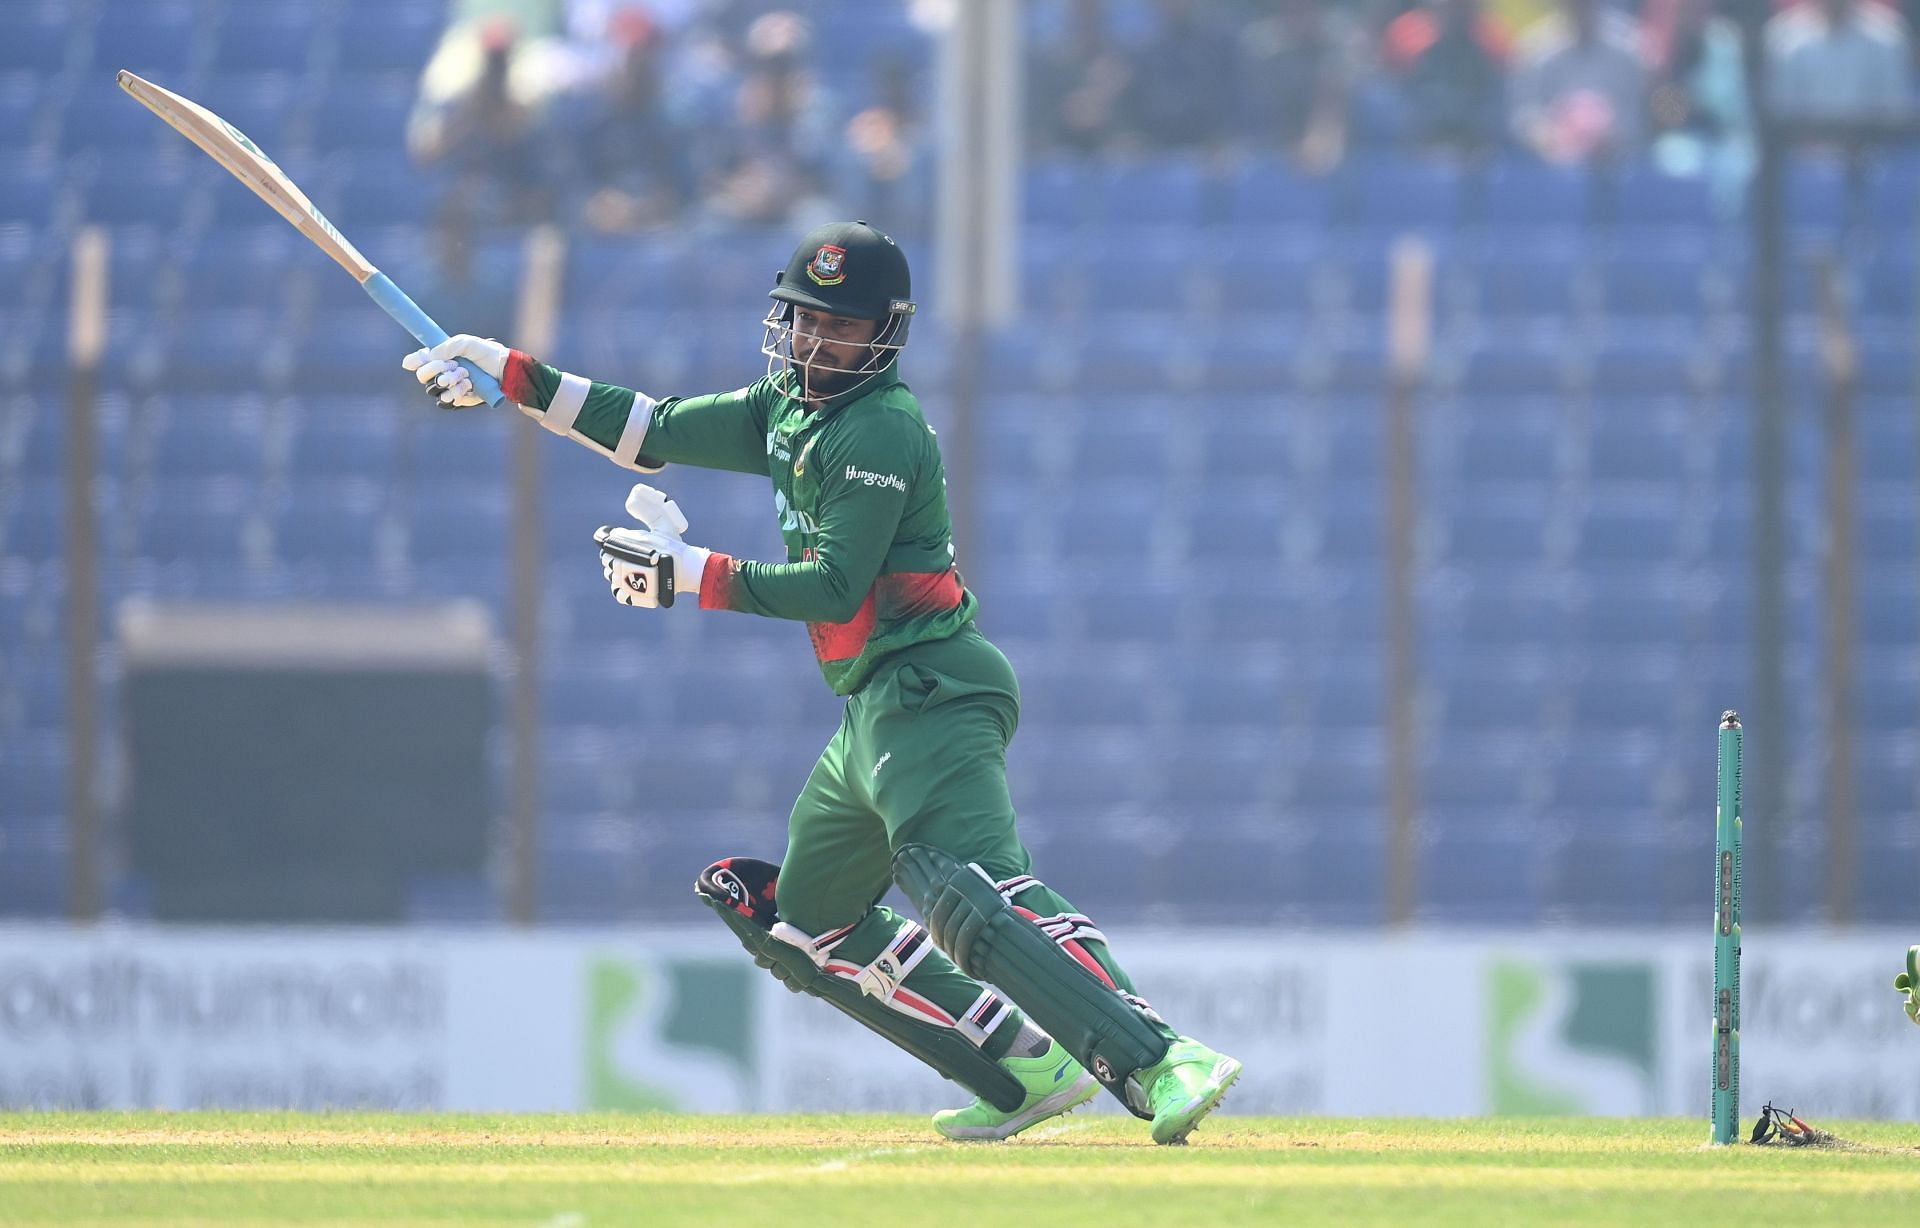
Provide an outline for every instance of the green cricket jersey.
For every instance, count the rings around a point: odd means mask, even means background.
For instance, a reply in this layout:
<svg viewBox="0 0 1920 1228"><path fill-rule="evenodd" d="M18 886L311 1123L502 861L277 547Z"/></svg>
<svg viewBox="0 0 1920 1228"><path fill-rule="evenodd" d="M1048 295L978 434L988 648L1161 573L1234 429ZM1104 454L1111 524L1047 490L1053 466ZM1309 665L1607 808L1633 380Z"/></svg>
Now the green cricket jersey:
<svg viewBox="0 0 1920 1228"><path fill-rule="evenodd" d="M511 400L545 415L561 399L573 416L562 429L616 459L646 470L670 463L769 475L788 559L784 564L741 560L715 550L704 574L699 604L805 622L824 677L837 694L850 695L866 684L879 658L910 645L950 637L971 622L978 604L955 569L943 466L934 432L893 364L865 385L813 407L781 391L796 377L783 371L734 392L654 401L629 389L566 375L515 351L502 384Z"/></svg>

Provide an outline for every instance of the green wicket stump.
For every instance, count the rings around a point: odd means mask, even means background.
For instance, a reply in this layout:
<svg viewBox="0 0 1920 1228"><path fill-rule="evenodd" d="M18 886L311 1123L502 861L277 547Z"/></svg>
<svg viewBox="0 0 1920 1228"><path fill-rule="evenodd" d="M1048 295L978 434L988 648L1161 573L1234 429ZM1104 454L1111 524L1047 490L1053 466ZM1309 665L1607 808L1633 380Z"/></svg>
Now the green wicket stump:
<svg viewBox="0 0 1920 1228"><path fill-rule="evenodd" d="M1735 1143L1739 1128L1739 1085L1741 850L1741 774L1742 728L1738 713L1728 709L1721 718L1718 735L1718 794L1716 818L1715 939L1713 970L1712 1141L1717 1144Z"/></svg>

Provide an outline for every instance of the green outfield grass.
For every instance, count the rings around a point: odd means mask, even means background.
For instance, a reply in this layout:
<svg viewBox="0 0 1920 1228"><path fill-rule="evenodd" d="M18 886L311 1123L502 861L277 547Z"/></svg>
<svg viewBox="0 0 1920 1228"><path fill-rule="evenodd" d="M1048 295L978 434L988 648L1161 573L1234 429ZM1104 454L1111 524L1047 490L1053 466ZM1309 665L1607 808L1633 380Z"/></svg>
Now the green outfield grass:
<svg viewBox="0 0 1920 1228"><path fill-rule="evenodd" d="M0 1225L491 1224L543 1228L678 1225L974 1228L1199 1224L1481 1225L1506 1223L1644 1225L1902 1223L1920 1206L1920 1126L1818 1122L1872 1149L1829 1151L1704 1147L1705 1122L1536 1119L1446 1121L1214 1118L1185 1149L1152 1147L1140 1122L1081 1114L1001 1145L951 1144L933 1138L921 1117L453 1116L453 1115L147 1114L0 1114Z"/></svg>

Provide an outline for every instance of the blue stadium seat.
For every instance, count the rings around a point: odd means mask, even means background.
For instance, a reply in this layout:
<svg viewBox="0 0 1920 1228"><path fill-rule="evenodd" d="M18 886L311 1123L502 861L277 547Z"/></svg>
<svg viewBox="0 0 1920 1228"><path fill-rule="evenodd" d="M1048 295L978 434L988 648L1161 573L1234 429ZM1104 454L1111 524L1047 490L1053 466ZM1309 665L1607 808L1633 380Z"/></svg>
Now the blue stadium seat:
<svg viewBox="0 0 1920 1228"><path fill-rule="evenodd" d="M1597 489L1616 482L1632 489L1649 484L1665 486L1677 496L1686 477L1690 436L1684 402L1638 398L1612 398L1595 402L1589 449L1589 476Z"/></svg>
<svg viewBox="0 0 1920 1228"><path fill-rule="evenodd" d="M58 163L44 151L19 150L0 154L0 224L25 224L38 228L47 227L54 219L57 205L62 195L63 180Z"/></svg>
<svg viewBox="0 0 1920 1228"><path fill-rule="evenodd" d="M1460 221L1462 205L1462 175L1458 161L1400 153L1389 156L1357 156L1349 159L1343 170L1347 191L1340 221L1395 234L1410 229L1445 230Z"/></svg>
<svg viewBox="0 0 1920 1228"><path fill-rule="evenodd" d="M1167 747L1163 768L1164 808L1168 815L1198 829L1231 814L1269 816L1280 795L1277 746L1271 727L1243 724L1227 727L1206 713L1204 722L1195 719L1195 712L1190 706L1176 741Z"/></svg>
<svg viewBox="0 0 1920 1228"><path fill-rule="evenodd" d="M1550 919L1625 925L1646 925L1685 917L1686 913L1671 907L1681 899L1674 880L1677 860L1656 824L1648 820L1588 811L1568 802L1560 812L1576 819L1568 824L1566 838L1553 850L1545 896Z"/></svg>
<svg viewBox="0 0 1920 1228"><path fill-rule="evenodd" d="M261 4L228 9L213 36L211 67L220 72L270 70L302 72L320 60L326 42L331 42L331 11L307 6ZM361 52L379 40L370 38L365 44L355 41L355 61L362 60Z"/></svg>
<svg viewBox="0 0 1920 1228"><path fill-rule="evenodd" d="M437 44L448 20L449 8L438 0L351 0L341 9L339 30L352 49L351 59L358 71L419 73Z"/></svg>
<svg viewBox="0 0 1920 1228"><path fill-rule="evenodd" d="M1543 487L1554 480L1557 471L1564 406L1557 400L1532 401L1522 400L1475 402L1471 412L1450 433L1458 448L1457 475L1465 490L1527 492L1539 499ZM1537 510L1546 511L1544 500Z"/></svg>
<svg viewBox="0 0 1920 1228"><path fill-rule="evenodd" d="M55 833L56 821L42 819L30 825L21 824L0 835L7 845L7 855L0 858L0 916L50 920L65 916L69 876L67 848ZM56 829L63 834L65 825L60 821Z"/></svg>
<svg viewBox="0 0 1920 1228"><path fill-rule="evenodd" d="M44 137L38 127L46 99L38 77L29 73L0 73L0 149L15 149L30 146Z"/></svg>
<svg viewBox="0 0 1920 1228"><path fill-rule="evenodd" d="M1650 486L1647 491L1660 491L1639 499L1629 496L1596 499L1579 519L1575 553L1578 560L1586 565L1605 564L1631 565L1674 559L1678 554L1683 515L1677 493Z"/></svg>
<svg viewBox="0 0 1920 1228"><path fill-rule="evenodd" d="M1846 221L1849 210L1847 175L1845 166L1838 157L1804 153L1785 160L1786 184L1786 224L1794 230L1832 233Z"/></svg>
<svg viewBox="0 0 1920 1228"><path fill-rule="evenodd" d="M1667 174L1648 164L1638 162L1616 173L1611 184L1598 185L1606 192L1610 209L1605 219L1617 228L1660 227L1685 231L1704 231L1716 223L1706 177L1681 177Z"/></svg>
<svg viewBox="0 0 1920 1228"><path fill-rule="evenodd" d="M1298 856L1303 874L1290 882L1294 894L1285 902L1293 906L1289 920L1298 925L1380 925L1386 920L1386 868L1384 823L1379 811L1324 808L1306 814L1311 823Z"/></svg>
<svg viewBox="0 0 1920 1228"><path fill-rule="evenodd" d="M1583 168L1549 165L1522 156L1505 157L1493 162L1479 178L1465 185L1469 218L1496 234L1521 229L1566 231L1588 222L1591 208L1589 177Z"/></svg>
<svg viewBox="0 0 1920 1228"><path fill-rule="evenodd" d="M1920 859L1920 822L1915 821L1911 763L1907 765L1905 796L1879 813L1862 813L1853 888L1854 898L1853 919L1859 922L1908 925L1911 916L1912 868Z"/></svg>
<svg viewBox="0 0 1920 1228"><path fill-rule="evenodd" d="M1216 564L1279 565L1289 525L1297 522L1299 498L1290 496L1277 476L1269 481L1214 485L1188 503L1185 518L1188 556L1200 562Z"/></svg>
<svg viewBox="0 0 1920 1228"><path fill-rule="evenodd" d="M1522 735L1537 730L1547 718L1551 684L1531 670L1514 668L1511 655L1492 650L1471 654L1453 652L1441 658L1423 661L1426 684L1439 699L1438 724L1467 735L1506 734Z"/></svg>
<svg viewBox="0 0 1920 1228"><path fill-rule="evenodd" d="M1591 375L1595 391L1606 396L1671 397L1717 381L1720 364L1707 346L1697 322L1685 317L1671 316L1643 321L1639 326L1606 338L1593 355Z"/></svg>
<svg viewBox="0 0 1920 1228"><path fill-rule="evenodd" d="M231 478L248 485L260 480L265 446L259 421L248 421L243 399L235 413L232 406L181 405L172 410L151 452L151 473L165 480Z"/></svg>
<svg viewBox="0 0 1920 1228"><path fill-rule="evenodd" d="M1470 567L1497 566L1508 568L1536 567L1546 562L1546 537L1551 507L1536 497L1510 494L1497 489L1485 495L1470 495L1460 498L1450 507L1435 509L1431 516L1441 535L1441 556L1450 562Z"/></svg>
<svg viewBox="0 0 1920 1228"><path fill-rule="evenodd" d="M1428 824L1423 834L1418 871L1418 917L1425 921L1447 923L1518 923L1536 917L1542 888L1543 832L1506 821L1492 824Z"/></svg>
<svg viewBox="0 0 1920 1228"><path fill-rule="evenodd" d="M1556 236L1552 241L1491 245L1469 257L1462 254L1453 268L1455 274L1472 288L1473 299L1482 314L1496 316L1518 315L1535 319L1571 315L1587 303L1590 276L1580 249Z"/></svg>
<svg viewBox="0 0 1920 1228"><path fill-rule="evenodd" d="M1625 316L1699 316L1712 308L1710 258L1695 245L1632 243L1622 242L1609 246L1593 268L1599 280L1599 300L1608 312Z"/></svg>
<svg viewBox="0 0 1920 1228"><path fill-rule="evenodd" d="M506 493L497 485L478 482L467 484L436 482L430 485L414 485L405 493L403 512L407 529L409 558L416 561L449 557L477 560L500 560L509 552L511 539Z"/></svg>
<svg viewBox="0 0 1920 1228"><path fill-rule="evenodd" d="M297 568L324 568L345 571L370 570L375 561L378 524L386 494L369 480L349 479L337 482L308 481L291 488L274 511L274 546L277 559Z"/></svg>
<svg viewBox="0 0 1920 1228"><path fill-rule="evenodd" d="M67 810L64 741L64 731L41 730L10 737L0 744L0 823L9 828L47 817L65 814ZM0 865L11 860L11 849L7 858L0 858Z"/></svg>
<svg viewBox="0 0 1920 1228"><path fill-rule="evenodd" d="M1920 155L1910 148L1896 147L1879 151L1868 175L1868 218L1875 227L1891 231L1912 231L1916 218L1916 209L1920 204Z"/></svg>
<svg viewBox="0 0 1920 1228"><path fill-rule="evenodd" d="M77 40L86 38L84 28L73 20L69 8L64 4L45 3L10 7L7 37L0 41L0 72L30 71L36 73L50 73L64 67Z"/></svg>
<svg viewBox="0 0 1920 1228"><path fill-rule="evenodd" d="M194 174L174 150L142 150L122 153L86 186L83 207L83 221L118 226L162 226L168 230L178 229L190 203L200 191L200 177Z"/></svg>
<svg viewBox="0 0 1920 1228"><path fill-rule="evenodd" d="M1423 812L1431 817L1437 830L1456 825L1475 825L1518 812L1527 796L1531 773L1540 770L1526 737L1499 733L1472 733L1441 722L1423 739L1419 791Z"/></svg>
<svg viewBox="0 0 1920 1228"><path fill-rule="evenodd" d="M101 166L109 171L118 159L135 149L159 149L182 139L119 88L111 75L101 75L87 80L69 98L62 118L62 147L70 155L87 150L104 159Z"/></svg>
<svg viewBox="0 0 1920 1228"><path fill-rule="evenodd" d="M147 3L114 5L93 26L93 43L89 63L96 74L129 69L166 87L180 89L178 82L189 66L203 33L197 23L195 5L181 0L151 0Z"/></svg>
<svg viewBox="0 0 1920 1228"><path fill-rule="evenodd" d="M1229 218L1242 225L1267 226L1320 227L1329 222L1333 209L1335 185L1331 178L1303 175L1279 159L1248 159L1231 170L1227 185Z"/></svg>
<svg viewBox="0 0 1920 1228"><path fill-rule="evenodd" d="M1602 664L1569 685L1573 729L1603 735L1645 734L1664 735L1672 731L1676 715L1675 691L1670 673L1652 676Z"/></svg>
<svg viewBox="0 0 1920 1228"><path fill-rule="evenodd" d="M329 150L352 149L356 158L384 152L404 154L407 122L419 86L411 74L388 72L336 73L331 79L326 93L318 99L312 113L312 142L317 148Z"/></svg>
<svg viewBox="0 0 1920 1228"><path fill-rule="evenodd" d="M1215 220L1214 197L1218 189L1208 169L1196 158L1164 154L1142 160L1109 162L1094 169L1093 200L1110 226L1172 226L1187 231Z"/></svg>
<svg viewBox="0 0 1920 1228"><path fill-rule="evenodd" d="M364 234L366 227L399 225L424 226L429 220L432 203L430 191L396 138L390 148L358 150L353 156L352 167L336 188L337 207L329 213L341 227L352 227L355 234Z"/></svg>
<svg viewBox="0 0 1920 1228"><path fill-rule="evenodd" d="M1383 806L1386 799L1383 738L1361 735L1317 740L1307 758L1299 764L1293 783L1292 807L1309 816L1320 813L1365 811Z"/></svg>
<svg viewBox="0 0 1920 1228"><path fill-rule="evenodd" d="M1095 194L1093 188L1094 167L1087 160L1066 156L1029 160L1023 182L1023 217L1026 222L1038 226L1076 227L1090 220Z"/></svg>
<svg viewBox="0 0 1920 1228"><path fill-rule="evenodd" d="M1061 720L1050 716L1042 723L1024 717L1018 754L1009 757L1009 781L1015 809L1035 817L1031 827L1085 822L1098 828L1113 823L1118 815L1139 814L1157 789L1160 778L1156 760L1145 741L1130 734L1126 725L1114 726L1119 735L1105 738L1077 730L1067 732Z"/></svg>
<svg viewBox="0 0 1920 1228"><path fill-rule="evenodd" d="M184 313L173 320L173 332L164 380L170 389L230 389L236 387L261 387L265 382L267 357L276 342L284 342L285 335L278 318L263 311L221 308Z"/></svg>

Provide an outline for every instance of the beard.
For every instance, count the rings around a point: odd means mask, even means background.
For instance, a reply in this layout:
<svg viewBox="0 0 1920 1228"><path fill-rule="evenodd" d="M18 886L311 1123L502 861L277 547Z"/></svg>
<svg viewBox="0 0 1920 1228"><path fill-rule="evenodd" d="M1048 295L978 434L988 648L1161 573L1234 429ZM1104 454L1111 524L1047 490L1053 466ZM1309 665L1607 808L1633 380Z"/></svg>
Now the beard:
<svg viewBox="0 0 1920 1228"><path fill-rule="evenodd" d="M868 378L871 373L810 369L801 366L800 368L808 396L814 398L826 398L847 390L855 384Z"/></svg>

